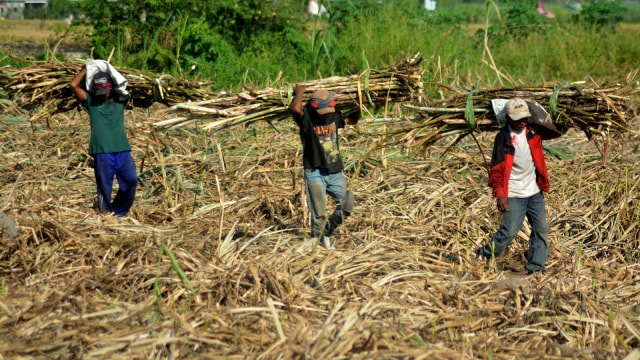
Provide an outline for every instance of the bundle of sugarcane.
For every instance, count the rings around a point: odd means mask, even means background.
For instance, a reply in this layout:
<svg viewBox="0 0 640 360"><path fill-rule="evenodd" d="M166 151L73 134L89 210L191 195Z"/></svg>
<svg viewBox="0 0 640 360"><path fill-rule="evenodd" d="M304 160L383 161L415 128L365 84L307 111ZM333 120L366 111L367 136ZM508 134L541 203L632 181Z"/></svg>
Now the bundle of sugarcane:
<svg viewBox="0 0 640 360"><path fill-rule="evenodd" d="M12 100L17 108L34 112L30 120L34 121L53 114L69 111L79 105L72 93L69 84L74 76L81 70L84 60L75 60L64 63L37 63L33 66L21 68L12 68L8 67L0 68L0 85ZM206 98L209 92L208 87L212 82L200 82L177 79L168 75L160 75L128 68L118 67L118 71L128 80L127 89L131 95L131 104L160 102L170 106L174 104L186 101L200 100Z"/></svg>
<svg viewBox="0 0 640 360"><path fill-rule="evenodd" d="M631 96L633 88L619 85L599 88L580 88L574 85L560 84L552 88L510 88L467 91L456 91L456 95L448 99L432 103L427 107L404 105L405 109L417 112L422 116L406 127L395 131L394 135L408 147L420 145L427 146L446 136L458 135L460 139L475 131L486 130L498 130L500 126L492 105L492 99L507 99L518 97L537 103L548 109L551 120L558 125L565 128L577 128L583 131L589 140L595 135L607 138L610 134L625 132L633 115L631 107Z"/></svg>
<svg viewBox="0 0 640 360"><path fill-rule="evenodd" d="M240 124L248 124L258 121L273 121L291 117L287 109L293 98L293 87L289 84L278 88L269 88L257 91L249 89L235 95L224 93L214 98L202 101L177 104L170 109L170 113L178 113L180 116L157 122L155 126L160 128L177 127L186 125L199 127L208 130L216 131ZM377 70L367 70L362 73L344 77L337 76L301 83L307 86L306 93L311 93L318 89L325 89L334 93L337 109L347 114L367 106L377 107L389 102L403 102L421 98L423 87L422 75L419 65L422 60L421 54L416 55L393 66Z"/></svg>

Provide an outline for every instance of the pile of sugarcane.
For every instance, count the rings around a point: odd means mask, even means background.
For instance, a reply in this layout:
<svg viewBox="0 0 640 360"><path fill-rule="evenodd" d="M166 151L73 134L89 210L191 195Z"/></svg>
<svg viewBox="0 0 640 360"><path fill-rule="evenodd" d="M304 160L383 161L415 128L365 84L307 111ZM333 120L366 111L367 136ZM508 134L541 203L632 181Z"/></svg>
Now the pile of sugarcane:
<svg viewBox="0 0 640 360"><path fill-rule="evenodd" d="M460 91L453 89L456 93L453 97L440 101L432 102L427 106L404 105L403 108L420 114L409 126L396 130L394 134L409 148L419 145L428 146L444 137L457 135L460 139L479 130L498 130L500 125L491 104L491 99L507 99L519 97L538 103L548 110L551 120L562 128L579 128L590 140L595 136L606 138L613 134L626 132L630 122L634 116L631 99L631 95L638 92L637 88L619 85L599 88L580 88L574 85L560 84L552 88L509 88Z"/></svg>
<svg viewBox="0 0 640 360"><path fill-rule="evenodd" d="M402 103L405 110L419 115L390 132L391 138L401 141L405 147L428 146L446 136L456 136L460 139L479 130L497 130L500 125L492 108L491 100L518 97L537 102L547 109L553 121L565 128L579 128L590 140L595 136L606 138L611 134L625 132L634 114L630 98L639 92L638 88L618 85L606 87L579 87L575 84L560 84L552 88L532 87L463 90L441 85L455 93L452 97L437 101L428 100L424 95L420 53L389 67L377 70L369 69L361 73L343 77L337 76L305 82L307 95L321 88L333 91L337 103L336 108L345 113L377 108L393 103ZM191 126L213 131L217 131L241 124L288 119L290 115L287 109L293 98L293 84L257 90L247 88L238 94L221 93L215 94L208 89L210 82L189 81L127 68L117 68L129 80L128 89L133 100L142 100L142 103L159 102L169 106L167 118L154 124L157 128ZM37 120L52 114L69 111L78 105L69 87L70 81L81 68L84 60L75 60L67 63L41 64L24 68L0 68L0 92L12 99L15 107L33 112L31 120ZM6 102L2 104L4 112L8 110Z"/></svg>
<svg viewBox="0 0 640 360"><path fill-rule="evenodd" d="M234 95L226 94L198 102L186 102L171 106L170 113L178 116L155 123L158 128L193 126L213 131L217 131L237 125L243 124L247 125L257 121L272 121L291 118L287 109L293 98L293 88L291 83L278 88L269 88L257 91L249 89ZM307 86L306 93L310 94L320 88L333 92L337 110L347 113L367 108L375 108L390 102L404 102L419 101L422 97L423 87L422 72L419 66L422 60L420 53L388 68L376 70L371 69L359 74L343 77L336 76L307 82L299 83Z"/></svg>
<svg viewBox="0 0 640 360"><path fill-rule="evenodd" d="M0 87L13 102L16 109L28 110L32 113L31 120L34 121L53 114L69 111L79 105L72 93L69 84L74 76L81 70L84 60L75 60L64 63L36 63L32 66L20 68L0 67ZM168 75L161 75L123 67L116 68L128 81L127 89L131 95L131 104L160 102L168 106L187 101L196 101L206 98L209 92L208 87L212 82L200 82L178 79Z"/></svg>

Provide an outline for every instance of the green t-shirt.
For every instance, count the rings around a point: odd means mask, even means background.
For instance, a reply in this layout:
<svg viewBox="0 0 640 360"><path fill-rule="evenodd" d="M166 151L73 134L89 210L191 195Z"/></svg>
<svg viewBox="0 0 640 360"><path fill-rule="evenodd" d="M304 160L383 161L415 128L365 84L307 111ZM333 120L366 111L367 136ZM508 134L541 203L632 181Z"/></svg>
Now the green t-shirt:
<svg viewBox="0 0 640 360"><path fill-rule="evenodd" d="M89 147L89 154L110 153L126 151L130 151L131 147L126 135L124 123L124 111L126 102L117 101L112 97L103 102L97 101L87 92L87 100L85 104L89 113L91 132Z"/></svg>

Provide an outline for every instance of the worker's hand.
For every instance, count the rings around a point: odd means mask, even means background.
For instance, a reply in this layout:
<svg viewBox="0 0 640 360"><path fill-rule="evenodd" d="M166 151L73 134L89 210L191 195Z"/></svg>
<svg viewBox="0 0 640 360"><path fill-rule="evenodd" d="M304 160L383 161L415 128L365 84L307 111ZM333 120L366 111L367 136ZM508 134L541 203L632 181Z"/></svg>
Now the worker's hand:
<svg viewBox="0 0 640 360"><path fill-rule="evenodd" d="M497 207L500 212L504 212L508 211L508 199L506 198L497 198Z"/></svg>
<svg viewBox="0 0 640 360"><path fill-rule="evenodd" d="M296 84L294 87L294 91L296 95L303 95L306 90L307 86L306 85Z"/></svg>
<svg viewBox="0 0 640 360"><path fill-rule="evenodd" d="M304 114L303 107L303 96L307 86L299 84L296 84L294 87L295 95L289 107L289 111L293 114L294 119L298 120L302 119Z"/></svg>

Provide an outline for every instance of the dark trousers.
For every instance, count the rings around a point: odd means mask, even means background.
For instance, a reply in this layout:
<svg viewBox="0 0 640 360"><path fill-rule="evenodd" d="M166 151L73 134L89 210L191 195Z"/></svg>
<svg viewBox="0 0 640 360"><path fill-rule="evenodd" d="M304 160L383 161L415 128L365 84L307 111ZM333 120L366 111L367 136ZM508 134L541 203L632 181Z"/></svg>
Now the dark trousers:
<svg viewBox="0 0 640 360"><path fill-rule="evenodd" d="M123 216L127 214L133 204L135 197L138 178L137 176L135 164L130 151L123 152L94 154L94 168L97 190L97 198L99 210L103 213L113 213L118 216ZM114 176L118 182L118 191L113 201L111 201Z"/></svg>

